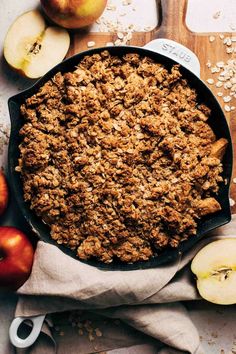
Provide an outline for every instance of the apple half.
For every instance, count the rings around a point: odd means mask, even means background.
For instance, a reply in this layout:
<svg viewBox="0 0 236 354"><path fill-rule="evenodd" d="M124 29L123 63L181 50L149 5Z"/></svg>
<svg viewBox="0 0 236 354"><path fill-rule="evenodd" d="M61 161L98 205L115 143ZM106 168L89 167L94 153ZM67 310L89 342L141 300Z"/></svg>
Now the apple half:
<svg viewBox="0 0 236 354"><path fill-rule="evenodd" d="M57 27L47 27L44 19L38 10L34 10L25 13L18 17L11 26L8 31L4 43L4 56L9 65L27 77L34 79L41 77L54 66L62 61L68 51L70 43L70 38L68 32L64 29Z"/></svg>
<svg viewBox="0 0 236 354"><path fill-rule="evenodd" d="M225 305L236 304L236 238L228 238L212 242L200 250L194 258L191 265L191 270L197 277L197 287L201 296L208 301L217 304Z"/></svg>

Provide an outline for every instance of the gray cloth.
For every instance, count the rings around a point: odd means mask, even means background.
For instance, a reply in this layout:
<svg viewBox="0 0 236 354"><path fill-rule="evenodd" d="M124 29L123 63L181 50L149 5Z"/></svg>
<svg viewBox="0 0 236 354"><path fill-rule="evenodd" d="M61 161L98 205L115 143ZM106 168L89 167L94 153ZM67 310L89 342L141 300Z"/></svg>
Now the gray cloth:
<svg viewBox="0 0 236 354"><path fill-rule="evenodd" d="M199 299L189 265L190 261L204 245L220 237L233 236L236 220L236 215L230 223L220 228L204 239L191 251L182 258L171 264L152 269L127 271L105 271L84 264L67 256L54 246L40 241L36 250L34 263L31 275L27 282L19 290L20 297L16 311L16 316L29 316L76 309L89 310L110 318L117 318L141 332L164 343L165 347L156 352L162 354L180 352L180 353L203 354L198 333L195 327L190 319L186 310L180 301ZM54 346L45 343L45 337L41 352L30 350L30 354L41 353L45 354L54 352ZM80 350L80 354L89 352L86 346ZM78 338L71 337L70 341L78 341ZM77 354L75 350L70 354ZM41 345L39 340L37 346Z"/></svg>

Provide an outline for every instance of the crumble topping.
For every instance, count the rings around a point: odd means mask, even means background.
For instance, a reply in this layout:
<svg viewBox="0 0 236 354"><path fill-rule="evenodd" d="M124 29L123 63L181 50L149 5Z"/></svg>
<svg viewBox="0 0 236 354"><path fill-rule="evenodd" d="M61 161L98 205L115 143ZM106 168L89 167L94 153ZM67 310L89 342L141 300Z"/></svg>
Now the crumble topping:
<svg viewBox="0 0 236 354"><path fill-rule="evenodd" d="M51 236L58 244L63 244L76 251L78 258L86 260L93 257L108 264L115 259L126 262L146 261L166 247L176 247L183 241L196 234L197 222L202 216L220 210L220 205L214 197L219 188L219 183L223 181L221 160L228 142L222 138L217 141L213 131L207 122L211 110L207 106L198 103L196 93L182 76L177 64L169 71L161 64L154 62L151 58L132 53L119 57L111 55L107 50L102 53L84 57L74 71L63 74L59 72L21 106L21 113L25 122L19 133L22 138L18 170L22 176L25 200L36 213L51 228Z"/></svg>

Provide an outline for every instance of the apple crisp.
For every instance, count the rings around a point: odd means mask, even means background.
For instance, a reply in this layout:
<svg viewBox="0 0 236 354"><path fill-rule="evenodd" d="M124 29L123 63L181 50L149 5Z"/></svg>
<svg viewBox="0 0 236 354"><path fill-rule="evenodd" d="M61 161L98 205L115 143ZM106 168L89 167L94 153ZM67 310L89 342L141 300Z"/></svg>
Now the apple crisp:
<svg viewBox="0 0 236 354"><path fill-rule="evenodd" d="M20 133L22 138L18 170L22 177L25 201L30 203L30 207L50 228L52 237L59 244L63 244L74 250L79 258L85 260L92 258L107 263L117 260L130 263L147 260L159 254L164 248L177 246L184 240L195 236L199 219L205 215L216 212L221 208L219 202L214 198L219 188L219 183L223 181L221 160L228 142L223 138L216 140L216 136L207 122L211 110L205 105L198 102L196 92L182 76L178 65L174 65L170 71L150 58L131 53L121 57L113 56L107 50L101 53L84 57L73 72L58 73L21 106L21 114L25 121Z"/></svg>

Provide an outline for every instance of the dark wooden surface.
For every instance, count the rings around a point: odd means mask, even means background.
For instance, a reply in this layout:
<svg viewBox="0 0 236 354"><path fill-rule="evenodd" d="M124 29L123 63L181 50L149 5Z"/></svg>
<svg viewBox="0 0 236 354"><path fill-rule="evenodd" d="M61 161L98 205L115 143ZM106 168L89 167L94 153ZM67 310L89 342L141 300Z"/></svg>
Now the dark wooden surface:
<svg viewBox="0 0 236 354"><path fill-rule="evenodd" d="M209 61L214 64L220 61L226 61L231 58L233 54L227 54L225 46L219 36L221 33L212 33L216 39L211 43L209 39L211 33L201 33L202 34L191 32L187 27L185 21L187 5L187 0L157 0L157 10L159 13L159 22L156 28L149 32L142 32L134 33L130 45L142 46L156 38L167 38L178 42L184 45L190 49L198 56L201 66L201 78L205 81L209 78L214 78L206 64ZM71 34L71 46L68 55L69 56L88 49L87 44L88 41L95 41L95 47L105 46L107 42L114 42L117 38L116 34L110 33L94 33L84 30L85 31L76 32ZM234 141L236 140L236 110L225 114L229 124L232 136L234 152L236 152L236 145ZM217 92L223 90L217 88L213 85L209 85L210 88L216 96L223 108L224 105L223 99L217 96ZM236 184L231 184L231 198L236 201ZM231 37L236 34L231 32L232 33L224 33L224 37ZM234 165L233 177L236 176L236 164ZM236 105L235 99L230 102L230 105ZM232 212L236 212L236 205L232 208ZM224 95L227 95L226 91Z"/></svg>

